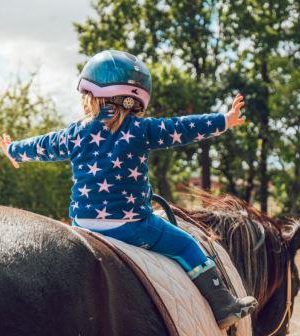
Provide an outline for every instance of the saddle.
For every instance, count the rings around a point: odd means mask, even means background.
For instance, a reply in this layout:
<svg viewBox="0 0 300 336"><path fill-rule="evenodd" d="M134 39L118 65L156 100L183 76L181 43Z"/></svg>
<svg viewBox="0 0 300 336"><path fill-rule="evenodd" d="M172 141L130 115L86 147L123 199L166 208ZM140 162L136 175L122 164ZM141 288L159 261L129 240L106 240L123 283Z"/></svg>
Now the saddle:
<svg viewBox="0 0 300 336"><path fill-rule="evenodd" d="M97 245L95 241L99 240L113 250L121 259L135 274L143 284L146 290L156 306L162 317L169 332L170 336L227 336L226 330L221 331L216 323L212 312L207 302L201 295L196 287L178 263L171 259L152 251L130 245L118 240L100 234L96 234L84 229L77 228L77 231L87 240L91 247L95 249ZM177 217L178 226L190 233L198 240L211 256L213 246L213 252L217 254L237 295L242 296L247 295L241 279L228 254L219 244L210 240L201 229ZM235 335L240 336L252 336L251 317L246 317L237 324ZM155 213L162 216L162 212ZM95 251L97 254L101 251Z"/></svg>

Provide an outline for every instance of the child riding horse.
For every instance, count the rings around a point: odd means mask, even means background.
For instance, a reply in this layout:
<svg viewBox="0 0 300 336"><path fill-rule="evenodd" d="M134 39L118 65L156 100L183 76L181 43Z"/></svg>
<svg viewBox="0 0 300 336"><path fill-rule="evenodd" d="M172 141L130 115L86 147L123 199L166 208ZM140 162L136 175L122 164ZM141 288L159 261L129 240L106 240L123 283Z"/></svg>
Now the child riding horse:
<svg viewBox="0 0 300 336"><path fill-rule="evenodd" d="M227 114L217 113L168 118L143 118L150 99L152 82L150 73L144 63L129 53L113 50L107 50L96 55L87 62L81 73L78 88L83 96L83 108L86 116L61 130L19 141L12 142L7 134L0 138L2 150L10 159L15 167L19 166L17 162L71 160L74 181L69 211L73 226L78 226L160 253L177 261L187 273L202 294L209 302L217 322L221 328L226 328L253 311L258 303L254 297L235 298L228 290L224 284L213 260L206 255L199 243L191 235L154 214L151 205L152 190L148 177L148 156L152 150L167 148L187 144L221 134L229 128L244 124L244 119L240 117L240 110L244 104L241 94L235 98L231 109Z"/></svg>

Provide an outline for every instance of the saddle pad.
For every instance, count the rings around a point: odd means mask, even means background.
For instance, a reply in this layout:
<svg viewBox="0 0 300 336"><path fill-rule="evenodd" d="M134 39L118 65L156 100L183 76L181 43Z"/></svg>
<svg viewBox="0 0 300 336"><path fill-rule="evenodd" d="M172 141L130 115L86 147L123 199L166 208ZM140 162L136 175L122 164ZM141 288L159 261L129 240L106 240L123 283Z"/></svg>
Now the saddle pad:
<svg viewBox="0 0 300 336"><path fill-rule="evenodd" d="M217 325L207 301L203 298L196 287L178 263L171 259L152 251L130 245L110 237L102 236L128 256L143 272L155 289L157 294L163 302L166 307L173 322L176 327L178 336L223 336L227 335L226 331L221 331ZM235 288L238 295L242 297L247 295L239 275L226 251L219 245L219 244L213 243ZM237 326L237 336L252 336L251 317L246 317L239 322ZM192 233L199 241L203 242L204 248L207 242L203 241L204 232L189 223L180 223L180 225ZM177 221L182 221L179 217Z"/></svg>

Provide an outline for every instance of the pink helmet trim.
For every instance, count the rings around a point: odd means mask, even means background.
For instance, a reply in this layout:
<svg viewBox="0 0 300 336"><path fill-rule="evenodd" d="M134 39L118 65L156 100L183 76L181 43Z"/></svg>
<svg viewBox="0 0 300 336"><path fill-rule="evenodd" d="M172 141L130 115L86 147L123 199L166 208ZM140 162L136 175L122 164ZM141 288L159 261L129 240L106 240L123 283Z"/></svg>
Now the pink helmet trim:
<svg viewBox="0 0 300 336"><path fill-rule="evenodd" d="M79 92L84 93L84 91L88 91L92 93L94 97L110 97L122 95L123 96L130 96L135 98L143 103L145 110L150 102L150 97L149 93L145 90L135 86L131 85L118 84L109 86L101 87L83 78L80 81L78 88Z"/></svg>

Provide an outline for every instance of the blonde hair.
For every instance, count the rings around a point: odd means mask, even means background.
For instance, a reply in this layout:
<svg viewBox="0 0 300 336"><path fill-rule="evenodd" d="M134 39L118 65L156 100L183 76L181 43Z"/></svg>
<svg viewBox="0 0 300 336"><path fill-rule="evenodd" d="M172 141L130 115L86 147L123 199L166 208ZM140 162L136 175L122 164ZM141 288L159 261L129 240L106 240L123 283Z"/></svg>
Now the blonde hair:
<svg viewBox="0 0 300 336"><path fill-rule="evenodd" d="M101 107L104 107L107 102L108 98L98 97L94 97L91 92L87 92L82 95L82 102L86 120L89 121L95 118L99 115ZM118 105L112 104L114 111L112 118L106 119L104 120L105 124L109 129L113 133L117 131L123 122L127 115L133 112L132 110L126 109ZM133 113L138 117L142 117L145 113L144 110L137 113Z"/></svg>

